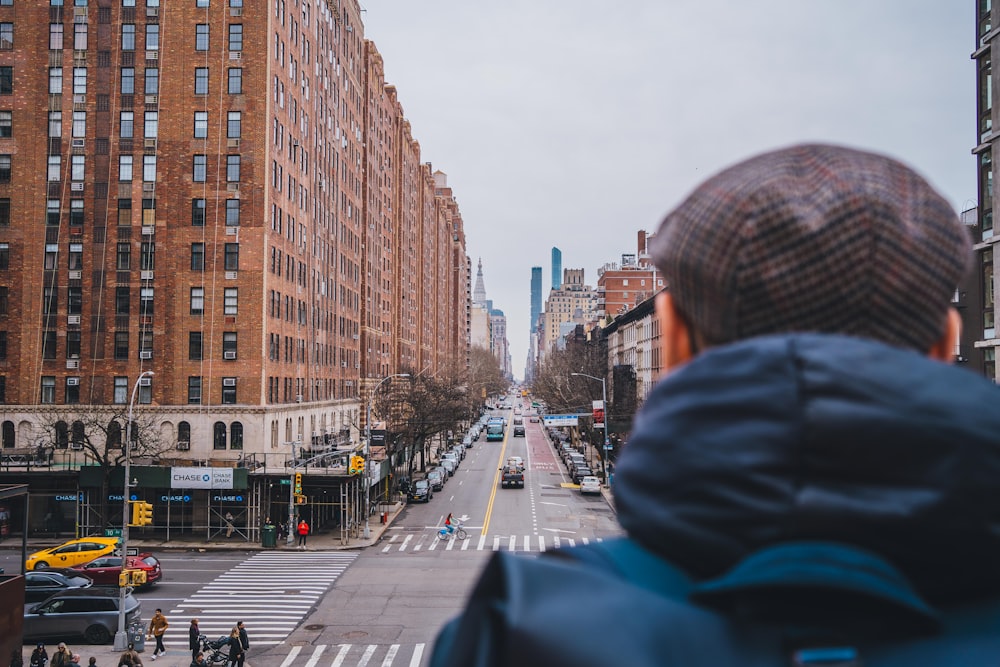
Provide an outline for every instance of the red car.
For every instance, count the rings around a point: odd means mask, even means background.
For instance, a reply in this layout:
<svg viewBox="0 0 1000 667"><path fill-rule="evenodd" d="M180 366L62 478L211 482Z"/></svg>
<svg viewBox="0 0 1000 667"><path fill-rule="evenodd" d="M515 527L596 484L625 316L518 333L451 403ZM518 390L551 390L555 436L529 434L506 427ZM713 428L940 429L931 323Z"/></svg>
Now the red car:
<svg viewBox="0 0 1000 667"><path fill-rule="evenodd" d="M92 579L95 586L118 586L122 560L120 556L104 556L82 565L72 568L82 572ZM147 581L146 586L154 585L163 576L159 561L150 553L142 553L127 558L129 569L143 569L146 573Z"/></svg>

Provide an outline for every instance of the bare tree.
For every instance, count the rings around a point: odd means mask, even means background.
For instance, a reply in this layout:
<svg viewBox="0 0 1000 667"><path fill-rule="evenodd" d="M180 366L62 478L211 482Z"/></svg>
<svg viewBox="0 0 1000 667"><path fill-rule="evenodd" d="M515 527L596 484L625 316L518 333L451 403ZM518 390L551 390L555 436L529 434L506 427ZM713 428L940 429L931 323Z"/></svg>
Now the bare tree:
<svg viewBox="0 0 1000 667"><path fill-rule="evenodd" d="M509 382L504 376L499 362L491 351L481 346L473 346L470 351L470 360L467 385L471 408L476 412L475 408L483 405L488 396L500 394L508 388Z"/></svg>

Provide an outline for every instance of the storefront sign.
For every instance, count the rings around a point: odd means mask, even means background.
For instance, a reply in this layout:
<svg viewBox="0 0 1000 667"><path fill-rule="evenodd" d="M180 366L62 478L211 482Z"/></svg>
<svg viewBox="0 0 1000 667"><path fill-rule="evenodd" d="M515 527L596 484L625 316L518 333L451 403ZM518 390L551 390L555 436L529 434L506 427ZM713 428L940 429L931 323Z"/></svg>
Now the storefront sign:
<svg viewBox="0 0 1000 667"><path fill-rule="evenodd" d="M163 502L190 502L191 498L189 495L162 495L160 500Z"/></svg>
<svg viewBox="0 0 1000 667"><path fill-rule="evenodd" d="M214 495L212 499L215 502L243 502L244 499L242 495Z"/></svg>
<svg viewBox="0 0 1000 667"><path fill-rule="evenodd" d="M171 467L171 489L234 489L234 471L230 468L180 467Z"/></svg>

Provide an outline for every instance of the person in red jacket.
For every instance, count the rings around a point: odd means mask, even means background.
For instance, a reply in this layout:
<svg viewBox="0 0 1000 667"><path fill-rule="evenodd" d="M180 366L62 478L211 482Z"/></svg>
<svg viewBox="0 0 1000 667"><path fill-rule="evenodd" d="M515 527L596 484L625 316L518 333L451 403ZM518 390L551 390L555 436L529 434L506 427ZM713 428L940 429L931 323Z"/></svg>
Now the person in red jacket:
<svg viewBox="0 0 1000 667"><path fill-rule="evenodd" d="M298 541L298 546L304 548L306 544L307 537L309 533L309 525L304 519L300 519L297 527Z"/></svg>

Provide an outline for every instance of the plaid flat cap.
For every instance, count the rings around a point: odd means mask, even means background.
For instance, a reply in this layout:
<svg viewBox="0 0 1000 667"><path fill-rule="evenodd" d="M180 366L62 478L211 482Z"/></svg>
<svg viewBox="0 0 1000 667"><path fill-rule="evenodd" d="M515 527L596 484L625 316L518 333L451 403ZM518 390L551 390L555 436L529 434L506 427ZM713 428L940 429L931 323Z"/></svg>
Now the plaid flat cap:
<svg viewBox="0 0 1000 667"><path fill-rule="evenodd" d="M703 183L675 210L667 215L651 243L652 260L664 275L674 300L706 342L715 345L765 334L789 332L828 332L874 339L926 352L941 337L951 299L971 260L971 239L952 208L920 175L894 159L849 148L824 145L799 145L754 157L725 170Z"/></svg>

